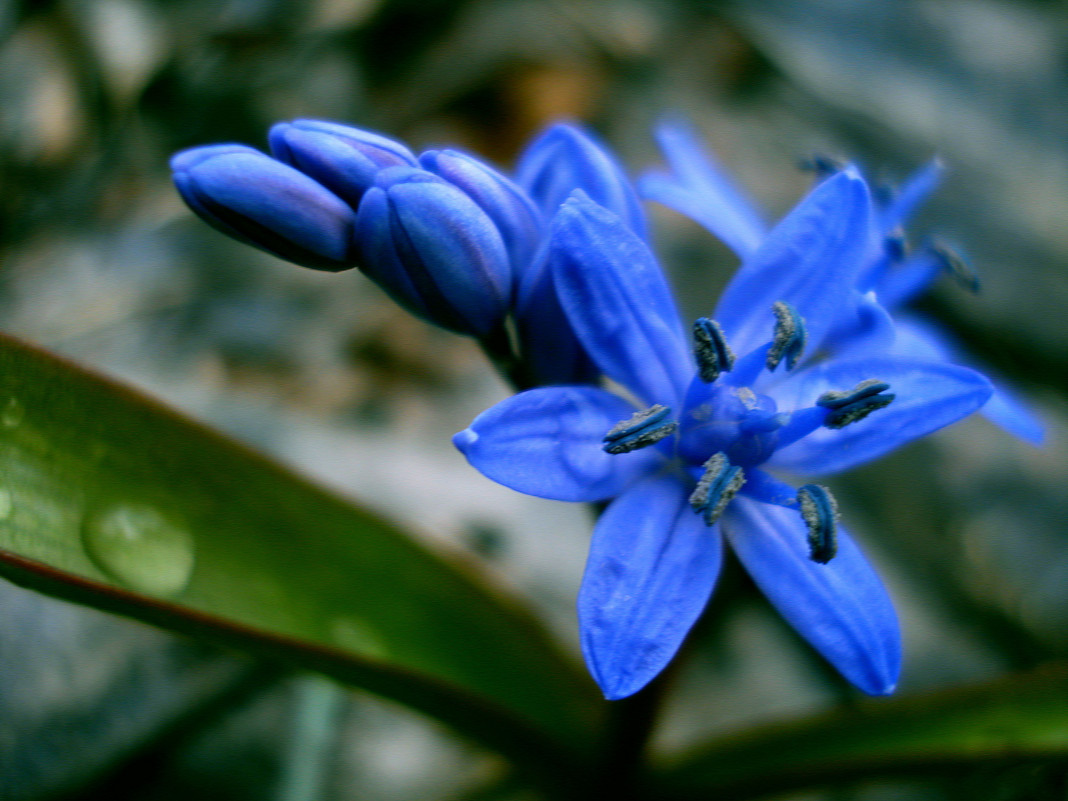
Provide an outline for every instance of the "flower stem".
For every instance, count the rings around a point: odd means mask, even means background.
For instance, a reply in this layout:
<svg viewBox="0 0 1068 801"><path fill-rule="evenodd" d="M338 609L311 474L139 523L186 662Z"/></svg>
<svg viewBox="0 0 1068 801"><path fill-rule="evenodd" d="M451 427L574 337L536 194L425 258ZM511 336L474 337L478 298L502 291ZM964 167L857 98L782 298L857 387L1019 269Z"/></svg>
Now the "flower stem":
<svg viewBox="0 0 1068 801"><path fill-rule="evenodd" d="M497 370L510 384L516 392L520 392L536 387L537 383L531 378L528 366L518 354L507 324L503 323L479 341L481 348Z"/></svg>

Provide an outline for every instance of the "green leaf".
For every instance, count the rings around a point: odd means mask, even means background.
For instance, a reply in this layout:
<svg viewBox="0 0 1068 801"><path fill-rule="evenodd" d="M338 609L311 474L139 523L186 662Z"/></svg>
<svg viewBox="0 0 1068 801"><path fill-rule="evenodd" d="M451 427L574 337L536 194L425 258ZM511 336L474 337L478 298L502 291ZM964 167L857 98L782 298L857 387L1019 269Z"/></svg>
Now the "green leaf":
<svg viewBox="0 0 1068 801"><path fill-rule="evenodd" d="M657 773L658 798L680 801L684 799L745 799L872 778L922 775L934 772L985 765L1000 760L1011 762L1068 759L1068 663L1057 663L1035 672L1019 674L982 684L923 695L866 702L857 707L782 725L768 726L712 742Z"/></svg>
<svg viewBox="0 0 1068 801"><path fill-rule="evenodd" d="M496 589L474 569L429 550L395 526L315 486L257 454L129 390L4 335L0 337L0 575L42 592L322 672L401 702L447 722L463 734L517 760L544 766L577 761L593 744L602 709L592 685L526 608Z"/></svg>

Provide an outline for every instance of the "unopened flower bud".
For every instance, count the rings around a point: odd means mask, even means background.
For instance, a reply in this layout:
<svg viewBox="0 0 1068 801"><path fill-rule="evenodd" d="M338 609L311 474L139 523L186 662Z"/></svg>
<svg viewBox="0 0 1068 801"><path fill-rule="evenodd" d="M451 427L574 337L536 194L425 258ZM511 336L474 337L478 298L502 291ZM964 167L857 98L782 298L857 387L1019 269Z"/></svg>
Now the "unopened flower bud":
<svg viewBox="0 0 1068 801"><path fill-rule="evenodd" d="M380 172L375 186L367 191L357 213L355 236L361 256L361 269L401 304L428 321L457 332L484 337L501 323L510 306L513 277L508 252L502 237L492 219L462 189L424 170L395 167Z"/></svg>
<svg viewBox="0 0 1068 801"><path fill-rule="evenodd" d="M582 189L593 201L615 213L638 235L644 237L646 233L645 217L638 197L626 174L607 149L588 133L573 125L560 123L549 127L529 145L521 156L516 171L518 183L529 192L550 219L575 189Z"/></svg>
<svg viewBox="0 0 1068 801"><path fill-rule="evenodd" d="M291 262L314 269L338 271L357 266L351 237L356 215L345 202L308 176L252 148L241 145L213 145L183 150L172 157L173 180L180 194L193 211L214 227L227 234Z"/></svg>
<svg viewBox="0 0 1068 801"><path fill-rule="evenodd" d="M517 275L530 265L541 238L543 226L541 214L528 195L513 181L487 165L463 153L452 150L432 151L421 153L419 160L423 168L445 179L462 190L478 205L495 224L509 253L513 269Z"/></svg>
<svg viewBox="0 0 1068 801"><path fill-rule="evenodd" d="M357 208L364 193L373 184L379 171L392 166L417 166L416 158L404 145L381 135L342 124L318 120L299 119L292 122L273 125L269 134L270 147L274 156L313 178L350 204L353 209Z"/></svg>

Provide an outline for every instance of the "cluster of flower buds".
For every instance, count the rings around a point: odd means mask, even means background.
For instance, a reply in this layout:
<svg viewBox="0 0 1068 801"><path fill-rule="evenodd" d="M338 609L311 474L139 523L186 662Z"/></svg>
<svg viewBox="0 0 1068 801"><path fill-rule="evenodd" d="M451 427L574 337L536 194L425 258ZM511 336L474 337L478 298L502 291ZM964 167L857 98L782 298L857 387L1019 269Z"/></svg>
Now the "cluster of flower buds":
<svg viewBox="0 0 1068 801"><path fill-rule="evenodd" d="M646 224L637 195L613 156L586 133L568 124L554 125L533 142L522 156L515 180L463 152L432 149L417 156L404 145L375 133L332 122L301 120L274 125L269 134L270 156L244 145L223 144L198 147L178 153L172 160L175 184L186 202L201 217L223 232L301 266L333 272L358 267L402 306L436 325L485 340L499 334L508 315L516 319L523 360L533 383L592 380L592 366L575 339L556 301L546 264L544 241L549 221L573 190L579 188L619 215L640 235Z"/></svg>

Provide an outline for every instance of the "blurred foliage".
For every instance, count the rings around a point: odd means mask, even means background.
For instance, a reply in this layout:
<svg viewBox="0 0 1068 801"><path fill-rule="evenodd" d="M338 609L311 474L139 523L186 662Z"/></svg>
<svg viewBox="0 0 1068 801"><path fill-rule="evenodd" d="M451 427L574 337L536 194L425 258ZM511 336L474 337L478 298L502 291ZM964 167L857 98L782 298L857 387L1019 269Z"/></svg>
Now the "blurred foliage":
<svg viewBox="0 0 1068 801"><path fill-rule="evenodd" d="M872 553L900 603L908 653L902 695L984 680L1068 659L1068 509L1065 435L1068 344L1061 317L1068 303L1068 10L1063 4L1004 0L721 2L710 0L32 0L0 2L0 328L139 385L244 440L455 544L492 537L492 565L538 603L566 638L584 542L585 517L504 499L446 457L448 434L502 393L469 344L408 319L357 275L326 276L300 271L224 239L188 215L168 183L167 158L183 146L229 140L263 146L270 123L300 116L346 120L424 146L459 143L507 166L524 140L549 118L572 116L597 126L635 171L656 161L648 128L663 111L691 115L738 180L775 214L787 209L809 181L793 164L812 151L854 156L874 175L894 180L937 153L950 172L915 227L965 246L983 281L975 296L944 280L921 308L949 325L969 352L1030 394L1050 427L1046 446L1036 451L976 419L831 483L854 530ZM0 798L11 799L315 798L526 798L522 786L497 761L420 718L362 695L337 701L267 667L3 585L0 627ZM684 747L759 722L855 705L856 700L763 605L738 571L730 568L666 700L653 751L673 757ZM939 776L862 781L805 799L1053 799L1065 796L1065 764L1030 759L948 768ZM684 219L657 211L658 239L687 313L705 313L735 264L724 248ZM1049 703L1067 705L1063 687L1053 687Z"/></svg>

